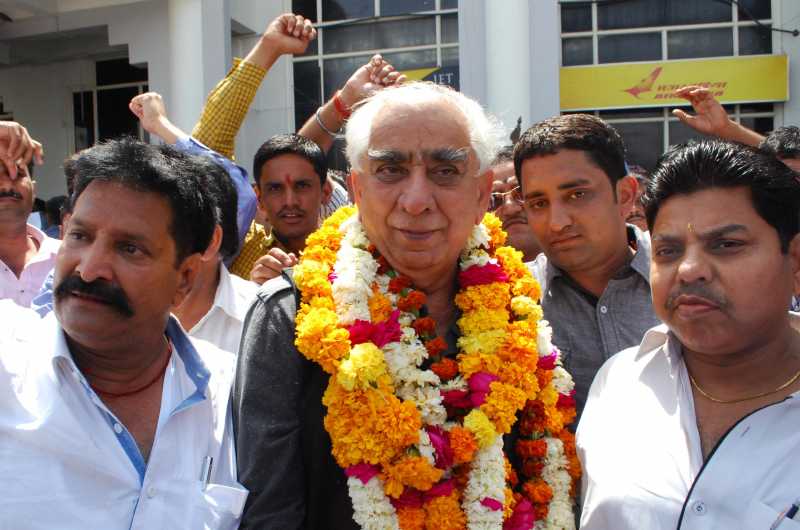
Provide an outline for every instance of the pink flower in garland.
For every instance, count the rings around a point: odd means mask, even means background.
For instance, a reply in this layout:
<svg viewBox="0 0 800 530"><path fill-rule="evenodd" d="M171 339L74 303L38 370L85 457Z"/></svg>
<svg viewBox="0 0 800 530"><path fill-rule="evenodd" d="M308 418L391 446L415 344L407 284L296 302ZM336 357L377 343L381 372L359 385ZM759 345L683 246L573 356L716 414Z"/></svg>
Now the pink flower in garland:
<svg viewBox="0 0 800 530"><path fill-rule="evenodd" d="M443 402L445 406L456 408L471 408L472 404L469 392L465 390L449 390L447 391L442 391Z"/></svg>
<svg viewBox="0 0 800 530"><path fill-rule="evenodd" d="M499 511L503 509L503 504L499 501L493 498L486 497L481 500L480 504L493 511Z"/></svg>
<svg viewBox="0 0 800 530"><path fill-rule="evenodd" d="M556 366L558 357L556 352L554 351L548 355L544 356L540 356L538 360L537 367L544 370L553 370Z"/></svg>
<svg viewBox="0 0 800 530"><path fill-rule="evenodd" d="M533 529L536 519L535 514L533 510L533 506L528 499L524 498L518 502L511 517L503 524L503 530L529 530Z"/></svg>
<svg viewBox="0 0 800 530"><path fill-rule="evenodd" d="M406 508L422 508L424 501L423 494L421 491L406 487L400 497L395 499L396 498L388 497L395 509Z"/></svg>
<svg viewBox="0 0 800 530"><path fill-rule="evenodd" d="M432 486L429 490L423 493L424 499L426 503L438 497L451 495L455 487L452 479L448 479Z"/></svg>
<svg viewBox="0 0 800 530"><path fill-rule="evenodd" d="M468 385L470 389L470 399L473 408L478 408L484 403L489 392L491 383L499 379L499 377L493 374L486 372L477 372L470 377L468 381Z"/></svg>
<svg viewBox="0 0 800 530"><path fill-rule="evenodd" d="M575 392L573 389L569 394L559 394L558 400L556 406L559 408L570 408L576 406L576 402L574 398Z"/></svg>
<svg viewBox="0 0 800 530"><path fill-rule="evenodd" d="M365 463L361 463L345 468L345 475L348 477L354 477L359 479L363 484L367 484L370 480L380 472L380 468L378 466Z"/></svg>
<svg viewBox="0 0 800 530"><path fill-rule="evenodd" d="M488 284L498 282L504 282L508 281L508 277L505 273L500 265L496 263L489 263L483 266L478 265L474 265L459 273L459 284L462 289L471 286Z"/></svg>
<svg viewBox="0 0 800 530"><path fill-rule="evenodd" d="M386 321L376 324L362 320L355 321L352 325L347 328L350 336L350 342L354 345L370 341L380 348L391 342L395 342L400 340L402 336L402 330L399 323L399 311L395 310Z"/></svg>
<svg viewBox="0 0 800 530"><path fill-rule="evenodd" d="M448 469L453 465L454 455L452 448L450 444L449 433L439 426L427 426L426 430L435 452L435 467L442 469Z"/></svg>

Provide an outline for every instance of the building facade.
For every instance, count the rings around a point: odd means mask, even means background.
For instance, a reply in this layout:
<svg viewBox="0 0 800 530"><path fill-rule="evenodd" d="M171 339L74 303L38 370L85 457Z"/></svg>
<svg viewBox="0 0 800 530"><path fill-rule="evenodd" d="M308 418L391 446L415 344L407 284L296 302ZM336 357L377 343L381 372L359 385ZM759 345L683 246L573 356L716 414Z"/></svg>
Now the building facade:
<svg viewBox="0 0 800 530"><path fill-rule="evenodd" d="M246 167L260 144L273 134L295 130L373 54L379 52L410 77L451 85L478 99L511 130L561 112L590 112L612 122L626 140L629 161L651 169L661 151L694 136L692 132L669 113L680 101L669 96L675 85L700 82L714 91L734 118L761 132L800 121L800 99L790 97L800 72L800 1L791 0L348 0L5 0L0 4L0 116L21 121L46 147L46 165L37 172L39 195L46 198L64 191L61 160L96 141L122 134L144 136L126 105L131 96L149 89L163 94L175 123L189 131L198 117L206 94L226 72L235 56L244 56L272 18L284 12L295 11L315 21L319 36L304 55L279 61L264 81L237 141L237 157ZM345 163L338 148L333 150L330 163L343 169Z"/></svg>

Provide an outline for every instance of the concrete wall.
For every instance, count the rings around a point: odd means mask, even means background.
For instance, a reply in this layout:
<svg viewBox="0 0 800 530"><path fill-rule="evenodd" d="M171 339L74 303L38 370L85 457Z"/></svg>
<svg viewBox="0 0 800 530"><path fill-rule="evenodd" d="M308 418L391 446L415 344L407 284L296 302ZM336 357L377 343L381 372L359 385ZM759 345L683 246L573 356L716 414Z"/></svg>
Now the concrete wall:
<svg viewBox="0 0 800 530"><path fill-rule="evenodd" d="M37 66L21 66L2 70L0 77L0 91L6 111L12 112L15 119L27 127L33 137L41 141L45 149L45 165L36 168L37 195L45 199L67 192L61 165L64 159L74 153L74 134L72 92L92 87L95 81L94 61L80 60Z"/></svg>
<svg viewBox="0 0 800 530"><path fill-rule="evenodd" d="M773 32L773 53L788 54L789 70L789 101L781 105L777 105L776 126L785 125L791 125L800 126L800 38L787 33ZM773 20L777 21L774 26L786 29L800 29L800 3L796 0L772 0Z"/></svg>

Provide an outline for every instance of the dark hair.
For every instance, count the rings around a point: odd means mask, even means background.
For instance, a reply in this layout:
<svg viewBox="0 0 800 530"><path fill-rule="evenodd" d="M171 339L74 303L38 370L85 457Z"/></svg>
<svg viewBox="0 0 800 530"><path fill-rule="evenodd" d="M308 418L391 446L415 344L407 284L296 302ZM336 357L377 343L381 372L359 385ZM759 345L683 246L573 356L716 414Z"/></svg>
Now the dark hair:
<svg viewBox="0 0 800 530"><path fill-rule="evenodd" d="M158 194L167 200L172 210L169 231L175 243L177 259L176 266L191 254L203 252L209 246L215 226L214 203L208 196L198 178L205 170L204 164L196 157L182 153L169 146L155 146L130 138L106 141L81 152L75 161L75 188L70 200L70 209L74 210L78 198L93 181L120 183L137 191Z"/></svg>
<svg viewBox="0 0 800 530"><path fill-rule="evenodd" d="M48 199L45 204L45 210L47 217L48 225L60 225L64 206L67 200L67 197L63 195L59 195Z"/></svg>
<svg viewBox="0 0 800 530"><path fill-rule="evenodd" d="M257 185L260 186L261 171L264 164L273 158L281 155L292 154L302 157L310 163L319 177L322 186L326 182L327 161L322 149L314 142L302 136L295 134L282 134L274 136L260 146L254 157L253 168L253 177Z"/></svg>
<svg viewBox="0 0 800 530"><path fill-rule="evenodd" d="M76 163L79 153L77 153L72 156L64 160L63 165L63 171L65 176L67 192L68 197L72 195L74 191L74 183L76 176Z"/></svg>
<svg viewBox="0 0 800 530"><path fill-rule="evenodd" d="M781 127L769 133L759 146L761 150L779 158L800 158L800 129L795 126Z"/></svg>
<svg viewBox="0 0 800 530"><path fill-rule="evenodd" d="M491 164L492 167L514 161L514 145L508 145L500 148Z"/></svg>
<svg viewBox="0 0 800 530"><path fill-rule="evenodd" d="M550 118L535 124L523 133L514 149L515 174L521 175L521 166L525 160L538 156L551 155L567 149L584 151L589 158L608 176L614 190L614 184L626 175L625 162L625 148L622 138L614 128L602 120L594 116L585 114L568 114Z"/></svg>
<svg viewBox="0 0 800 530"><path fill-rule="evenodd" d="M782 252L787 252L790 240L800 231L800 186L793 171L772 155L740 144L716 140L705 139L674 146L660 157L644 199L645 214L648 226L652 230L657 215L664 202L676 195L684 195L711 188L725 188L744 187L749 189L755 211L770 225L776 229L781 243Z"/></svg>
<svg viewBox="0 0 800 530"><path fill-rule="evenodd" d="M236 190L226 170L216 162L206 157L200 157L198 161L203 167L200 177L208 195L212 198L215 206L215 219L222 229L222 240L219 252L223 259L233 258L237 253L239 248L239 237L237 216L238 208L238 198Z"/></svg>

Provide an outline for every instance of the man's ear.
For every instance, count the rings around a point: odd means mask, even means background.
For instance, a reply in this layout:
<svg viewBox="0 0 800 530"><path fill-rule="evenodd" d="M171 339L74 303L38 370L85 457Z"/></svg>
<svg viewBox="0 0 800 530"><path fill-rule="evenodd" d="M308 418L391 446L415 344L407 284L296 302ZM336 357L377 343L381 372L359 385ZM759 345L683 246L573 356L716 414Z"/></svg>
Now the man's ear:
<svg viewBox="0 0 800 530"><path fill-rule="evenodd" d="M478 213L474 224L478 224L482 222L484 216L488 210L494 178L494 171L489 169L476 177L479 180L478 185L478 198L479 204Z"/></svg>
<svg viewBox="0 0 800 530"><path fill-rule="evenodd" d="M192 288L203 261L203 253L195 253L185 258L178 268L178 279L176 291L172 301L172 307L176 307L181 304Z"/></svg>
<svg viewBox="0 0 800 530"><path fill-rule="evenodd" d="M221 225L217 224L215 226L211 241L206 249L201 256L202 261L206 262L215 259L222 243L223 233Z"/></svg>
<svg viewBox="0 0 800 530"><path fill-rule="evenodd" d="M333 186L330 180L330 178L326 178L324 183L322 186L322 197L321 204L324 205L328 203L332 194L333 190Z"/></svg>
<svg viewBox="0 0 800 530"><path fill-rule="evenodd" d="M637 194L638 186L638 182L635 177L628 175L617 181L615 187L616 196L619 207L620 214L623 219L627 217L633 207Z"/></svg>
<svg viewBox="0 0 800 530"><path fill-rule="evenodd" d="M793 295L800 295L800 234L796 234L789 244L788 252L793 280Z"/></svg>

